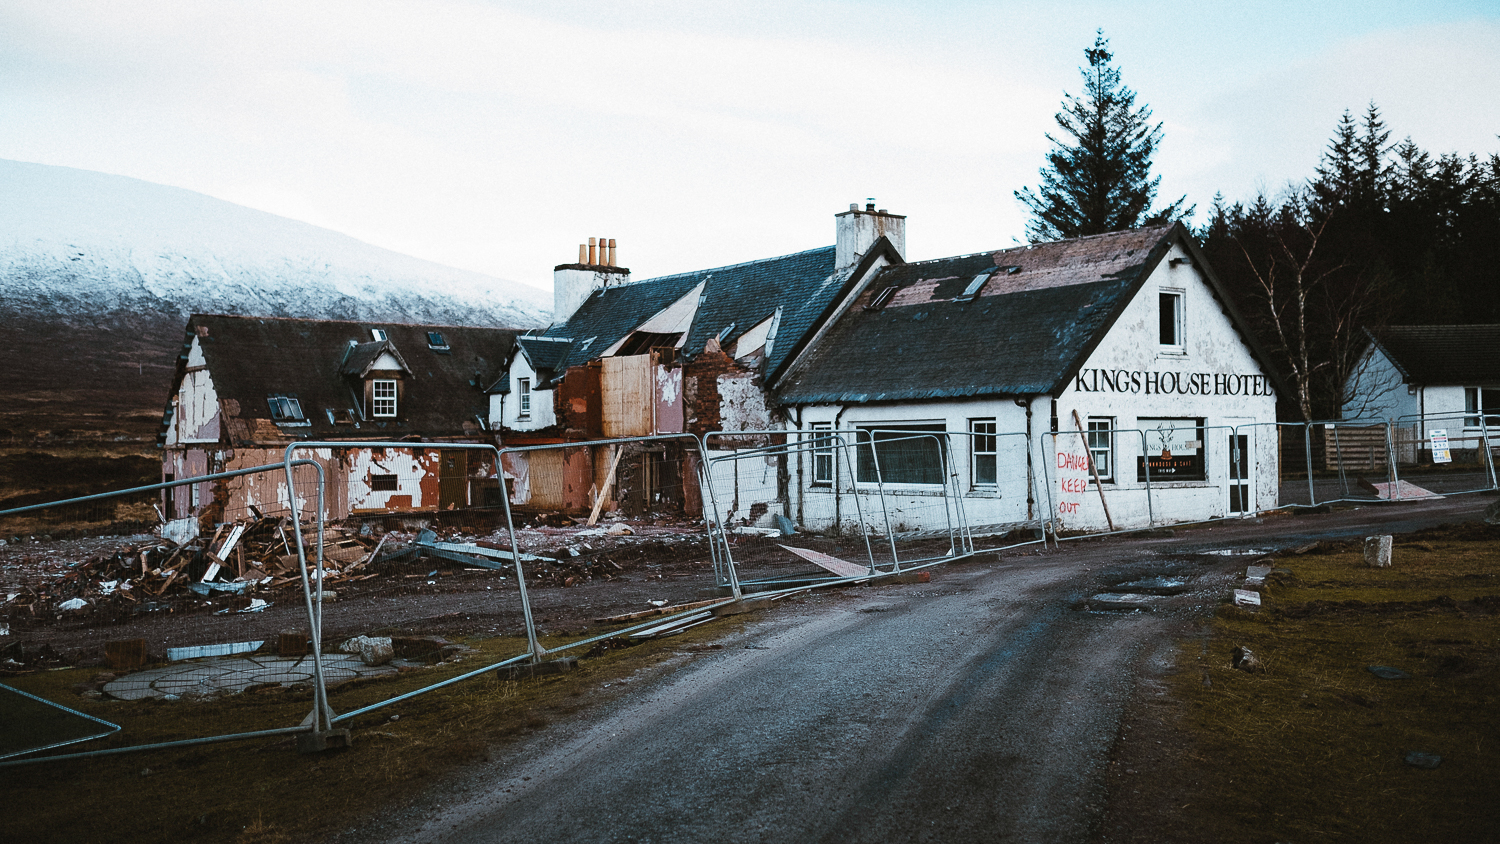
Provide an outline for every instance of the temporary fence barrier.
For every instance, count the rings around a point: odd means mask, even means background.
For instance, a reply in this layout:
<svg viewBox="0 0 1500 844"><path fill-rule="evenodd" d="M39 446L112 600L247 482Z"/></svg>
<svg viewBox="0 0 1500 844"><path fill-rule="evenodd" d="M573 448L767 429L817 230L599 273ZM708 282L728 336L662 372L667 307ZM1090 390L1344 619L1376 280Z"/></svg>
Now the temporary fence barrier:
<svg viewBox="0 0 1500 844"><path fill-rule="evenodd" d="M1407 482L1399 491L1411 492L1408 486L1418 490L1443 495L1490 491L1500 487L1497 483L1494 450L1499 447L1500 417L1493 415L1451 413L1400 416L1390 420L1395 470L1400 480Z"/></svg>
<svg viewBox="0 0 1500 844"><path fill-rule="evenodd" d="M187 660L200 656L246 653L247 664L236 667L264 682L313 681L321 688L321 664L300 655L249 655L268 639L255 609L266 602L253 596L257 578L216 579L232 555L229 537L221 533L199 547L194 523L164 526L175 547L160 555L131 556L128 565L159 566L111 581L89 582L94 601L104 593L130 601L135 610L151 613L159 596L176 583L185 582L208 603L228 603L221 611L187 619L145 647L157 654L164 650L169 662L181 662L182 672L158 672L151 685L131 684L127 675L110 694L128 699L168 696L186 698L206 694L205 671ZM288 463L262 465L1 511L0 517L19 515L51 507L68 507L162 493L197 484L214 483L264 475L291 478L293 472L312 472L314 488L322 490L322 468L316 462L295 460ZM308 732L306 723L291 726L199 737L171 742L129 746L47 757L29 756L47 748L33 748L1 762L0 766L68 758L80 758L168 747ZM298 555L304 597L310 597L315 576L307 570L305 552ZM308 625L315 632L319 621L308 605ZM176 635L192 642L172 648ZM313 553L320 560L321 537Z"/></svg>

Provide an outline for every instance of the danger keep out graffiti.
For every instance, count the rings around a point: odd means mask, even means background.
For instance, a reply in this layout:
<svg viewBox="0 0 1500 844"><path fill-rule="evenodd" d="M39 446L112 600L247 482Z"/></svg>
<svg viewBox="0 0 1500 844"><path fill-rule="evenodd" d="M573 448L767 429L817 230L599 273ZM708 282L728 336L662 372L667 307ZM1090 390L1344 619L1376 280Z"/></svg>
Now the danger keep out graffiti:
<svg viewBox="0 0 1500 844"><path fill-rule="evenodd" d="M1082 496L1087 490L1090 479L1090 471L1087 453L1058 452L1056 456L1059 488L1058 514L1065 515L1077 513Z"/></svg>

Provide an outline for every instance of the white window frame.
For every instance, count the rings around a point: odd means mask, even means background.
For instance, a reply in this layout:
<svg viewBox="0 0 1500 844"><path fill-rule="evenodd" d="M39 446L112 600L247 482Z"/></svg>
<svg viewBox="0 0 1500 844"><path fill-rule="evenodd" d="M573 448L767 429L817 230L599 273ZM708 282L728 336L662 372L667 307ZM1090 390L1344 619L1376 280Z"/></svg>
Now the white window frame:
<svg viewBox="0 0 1500 844"><path fill-rule="evenodd" d="M1185 299L1185 291L1181 289L1167 288L1159 288L1157 301L1159 330L1159 345L1161 352L1169 354L1185 354L1186 350L1185 332L1186 328ZM1172 336L1166 336L1169 325Z"/></svg>
<svg viewBox="0 0 1500 844"><path fill-rule="evenodd" d="M1087 428L1086 442L1094 469L1100 483L1115 483L1115 463L1113 449L1114 441L1115 417L1089 416L1086 421Z"/></svg>
<svg viewBox="0 0 1500 844"><path fill-rule="evenodd" d="M532 400L531 379L527 378L517 378L517 384L518 406L518 418L525 419L530 417Z"/></svg>
<svg viewBox="0 0 1500 844"><path fill-rule="evenodd" d="M972 489L993 490L998 489L998 434L997 423L994 418L978 418L969 420L970 446L970 477ZM988 466L990 480L981 480L981 466Z"/></svg>
<svg viewBox="0 0 1500 844"><path fill-rule="evenodd" d="M397 381L393 379L372 379L372 385L371 416L379 418L388 418L397 416Z"/></svg>
<svg viewBox="0 0 1500 844"><path fill-rule="evenodd" d="M832 486L834 479L836 452L835 445L831 439L820 443L816 441L818 437L831 436L833 431L832 422L811 422L809 427L815 441L812 452L812 486Z"/></svg>
<svg viewBox="0 0 1500 844"><path fill-rule="evenodd" d="M1482 417L1484 429L1491 430L1500 429L1500 388L1476 386L1464 388L1465 406L1464 427L1468 429L1480 430ZM1487 397L1492 401L1486 402Z"/></svg>
<svg viewBox="0 0 1500 844"><path fill-rule="evenodd" d="M934 490L943 488L949 473L946 423L942 420L930 421L897 421L855 424L855 433L857 446L855 473L857 485L873 487L878 481L888 488L919 490ZM895 465L890 458L898 456L919 459L936 456L936 464L911 463L905 466ZM917 481L906 479L913 471L913 465L917 474L931 474L934 479ZM930 454L925 451L935 447L935 452ZM896 455L890 454L892 447L897 451Z"/></svg>

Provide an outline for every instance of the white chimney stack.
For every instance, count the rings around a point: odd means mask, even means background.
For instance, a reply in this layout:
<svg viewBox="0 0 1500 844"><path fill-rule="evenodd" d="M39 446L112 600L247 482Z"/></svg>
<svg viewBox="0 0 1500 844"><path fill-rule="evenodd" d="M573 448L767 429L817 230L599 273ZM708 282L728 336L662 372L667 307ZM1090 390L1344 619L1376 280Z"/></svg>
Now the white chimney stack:
<svg viewBox="0 0 1500 844"><path fill-rule="evenodd" d="M904 259L905 251L905 216L892 214L884 209L876 210L875 200L871 198L862 211L857 203L851 203L848 211L836 214L836 270L843 270L856 264L881 236L885 236Z"/></svg>
<svg viewBox="0 0 1500 844"><path fill-rule="evenodd" d="M629 280L629 270L616 266L616 241L612 239L590 237L587 242L579 244L578 263L557 265L554 269L554 310L552 320L553 325L565 322L577 311L593 292L608 286L623 284Z"/></svg>

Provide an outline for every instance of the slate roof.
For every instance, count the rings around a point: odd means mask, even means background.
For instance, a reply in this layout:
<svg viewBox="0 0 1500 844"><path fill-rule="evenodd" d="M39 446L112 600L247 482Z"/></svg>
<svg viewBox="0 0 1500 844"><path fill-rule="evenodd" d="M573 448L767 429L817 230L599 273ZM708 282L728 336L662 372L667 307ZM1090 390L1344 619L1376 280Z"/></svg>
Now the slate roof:
<svg viewBox="0 0 1500 844"><path fill-rule="evenodd" d="M457 437L477 428L475 416L488 419L489 406L484 387L499 377L520 331L494 328L414 325L194 314L189 320L171 391L175 397L186 371L187 355L194 338L198 339L221 406L237 404L225 414L251 423L252 431L274 431L268 396L296 396L308 425L281 425L278 430L288 438L324 439L430 437ZM362 382L345 373L352 366L359 371L386 349L393 349L408 368L397 418L390 420L358 420L358 427L332 424L326 410L345 411L362 405ZM447 346L441 350L428 347L428 331L440 332ZM372 341L372 327L386 331L387 341Z"/></svg>
<svg viewBox="0 0 1500 844"><path fill-rule="evenodd" d="M537 377L538 386L547 384L557 375L562 373L561 365L570 352L571 342L567 338L542 336L535 334L525 334L516 338L517 353L525 355ZM507 373L502 373L497 381L489 388L488 392L506 394L510 393L510 380Z"/></svg>
<svg viewBox="0 0 1500 844"><path fill-rule="evenodd" d="M1423 385L1500 385L1500 324L1466 325L1389 326L1370 334L1373 340L1402 373L1408 383Z"/></svg>
<svg viewBox="0 0 1500 844"><path fill-rule="evenodd" d="M844 403L1008 395L1059 394L1177 238L1196 248L1180 225L1167 225L888 267L877 274L810 352L776 387L781 404ZM971 301L954 302L980 273L994 270ZM886 288L893 288L882 308L866 309Z"/></svg>
<svg viewBox="0 0 1500 844"><path fill-rule="evenodd" d="M569 367L588 363L651 317L692 289L699 281L687 276L671 276L610 286L593 292L567 322L550 327L542 336L571 340L568 347L556 360L554 372L561 375Z"/></svg>
<svg viewBox="0 0 1500 844"><path fill-rule="evenodd" d="M729 329L720 339L726 347L747 331L773 316L779 306L782 312L765 370L773 374L786 359L795 342L811 329L822 312L842 290L844 277L834 273L835 247L831 246L788 255L704 271L690 275L708 279L703 298L683 347L684 358L690 359L701 353L708 340Z"/></svg>
<svg viewBox="0 0 1500 844"><path fill-rule="evenodd" d="M573 341L566 353L555 364L555 373L593 359L688 292L706 281L698 308L682 347L682 358L689 360L702 352L709 338L720 336L725 346L773 315L779 306L783 312L766 366L769 373L784 364L795 342L814 327L819 317L841 293L847 276L834 273L835 247L829 246L794 254L611 286L593 293L566 323L551 327L544 335Z"/></svg>

